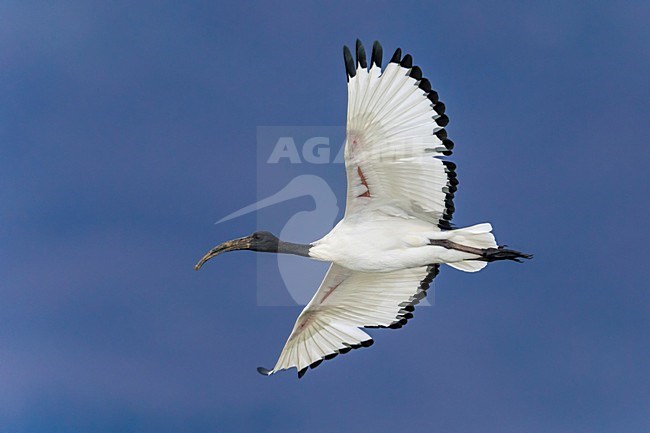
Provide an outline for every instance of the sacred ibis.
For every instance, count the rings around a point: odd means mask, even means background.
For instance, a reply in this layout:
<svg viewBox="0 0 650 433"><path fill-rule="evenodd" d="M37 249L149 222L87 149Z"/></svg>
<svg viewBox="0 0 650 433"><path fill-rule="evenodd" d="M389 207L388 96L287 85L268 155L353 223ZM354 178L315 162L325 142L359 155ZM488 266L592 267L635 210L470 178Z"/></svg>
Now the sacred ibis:
<svg viewBox="0 0 650 433"><path fill-rule="evenodd" d="M343 50L348 86L348 97L345 160L348 187L344 218L324 238L308 244L286 242L265 231L222 243L209 251L195 266L197 270L207 261L222 253L238 250L291 254L332 263L317 292L299 316L275 366L271 369L257 368L264 375L295 367L300 377L323 361L357 348L370 346L374 340L361 328L401 328L413 315L414 307L424 296L442 263L469 273L479 271L492 261L531 259L531 255L497 245L489 222L455 230L449 223L455 210L453 200L458 185L455 163L443 158L451 155L454 143L447 137L445 107L418 66L413 65L411 56L397 49L382 72L382 46L374 42L369 69L363 44L356 40L356 63L347 45Z"/></svg>

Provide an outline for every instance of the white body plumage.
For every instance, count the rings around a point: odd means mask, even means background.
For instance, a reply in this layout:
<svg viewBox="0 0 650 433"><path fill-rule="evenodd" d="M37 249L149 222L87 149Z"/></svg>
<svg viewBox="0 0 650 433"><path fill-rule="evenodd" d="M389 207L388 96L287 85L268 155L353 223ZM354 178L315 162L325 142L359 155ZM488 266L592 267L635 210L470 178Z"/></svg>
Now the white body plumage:
<svg viewBox="0 0 650 433"><path fill-rule="evenodd" d="M476 260L478 255L437 246L431 245L431 240L449 240L466 245L479 248L488 248L497 246L489 224L482 224L464 229L442 231L421 220L396 216L383 215L379 212L364 212L341 220L332 231L321 239L313 243L309 255L316 259L335 263L354 271L369 272L389 272L402 269L420 267L438 263L443 263L456 266L463 270L474 271L482 269L487 263Z"/></svg>

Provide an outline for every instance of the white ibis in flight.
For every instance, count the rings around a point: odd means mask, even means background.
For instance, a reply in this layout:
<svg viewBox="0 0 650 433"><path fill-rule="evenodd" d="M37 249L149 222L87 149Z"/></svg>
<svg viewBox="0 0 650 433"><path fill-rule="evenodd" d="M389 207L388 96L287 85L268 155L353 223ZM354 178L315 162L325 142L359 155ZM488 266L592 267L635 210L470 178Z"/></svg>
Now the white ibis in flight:
<svg viewBox="0 0 650 433"><path fill-rule="evenodd" d="M347 180L346 210L343 219L323 238L309 244L286 243L265 230L223 243L210 250L195 266L197 270L207 261L222 253L238 250L291 254L332 263L316 293L300 314L273 369L257 368L260 373L267 375L295 367L300 377L323 361L357 348L370 346L374 341L362 328L401 328L413 315L414 307L424 296L442 263L469 273L479 271L492 261L531 259L531 255L498 246L489 223L454 229L449 223L455 210L453 200L458 184L455 164L444 158L451 155L454 143L447 137L445 107L418 66L414 66L410 54L403 55L398 48L382 71L382 46L374 42L369 69L363 44L356 40L356 62L347 46L343 50L348 86L348 100L345 157Z"/></svg>

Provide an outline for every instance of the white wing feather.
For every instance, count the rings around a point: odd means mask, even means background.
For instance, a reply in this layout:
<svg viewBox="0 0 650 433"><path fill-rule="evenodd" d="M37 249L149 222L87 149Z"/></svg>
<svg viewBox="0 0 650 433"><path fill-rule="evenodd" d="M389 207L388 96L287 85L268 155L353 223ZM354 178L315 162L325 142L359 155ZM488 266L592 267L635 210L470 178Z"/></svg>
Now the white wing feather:
<svg viewBox="0 0 650 433"><path fill-rule="evenodd" d="M437 94L431 90L428 80L422 79L420 69L409 67L411 57L407 55L402 63L390 62L383 72L374 63L369 70L358 67L354 76L349 78L348 95L347 135L345 149L345 157L348 186L346 215L357 212L372 204L388 204L401 208L410 215L447 227L454 209L451 202L457 183L453 164L437 158L451 153L453 143L447 139L444 128L448 120L444 114L444 104L437 102Z"/></svg>
<svg viewBox="0 0 650 433"><path fill-rule="evenodd" d="M271 374L278 371L296 367L301 377L307 367L318 365L321 360L330 358L355 348L370 346L374 340L360 327L401 327L412 315L413 308L425 295L430 282L438 271L437 267L426 267L407 269L383 274L352 271L332 263L322 284L312 299L299 316L274 368L270 370L260 369L264 374Z"/></svg>

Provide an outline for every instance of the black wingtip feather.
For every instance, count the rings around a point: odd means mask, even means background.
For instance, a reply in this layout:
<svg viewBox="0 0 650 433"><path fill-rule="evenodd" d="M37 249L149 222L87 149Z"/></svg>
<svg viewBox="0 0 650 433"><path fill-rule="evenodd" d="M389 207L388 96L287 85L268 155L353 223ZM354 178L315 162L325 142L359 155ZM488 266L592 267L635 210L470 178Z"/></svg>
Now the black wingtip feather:
<svg viewBox="0 0 650 433"><path fill-rule="evenodd" d="M363 68L367 68L367 65L365 49L363 45L359 39L357 39L356 42L356 48L357 68L359 65Z"/></svg>
<svg viewBox="0 0 650 433"><path fill-rule="evenodd" d="M456 171L456 164L451 161L444 160L443 163L447 177L447 186L442 190L446 193L444 201L445 207L442 218L438 223L438 227L444 230L451 230L452 228L449 223L455 211L455 207L453 203L454 193L456 192L458 183ZM454 146L454 142L446 138L441 139L443 144L447 150L442 154L446 155L451 154L451 150Z"/></svg>
<svg viewBox="0 0 650 433"><path fill-rule="evenodd" d="M392 57L390 61L390 63L400 63L402 53L400 48L397 48Z"/></svg>
<svg viewBox="0 0 650 433"><path fill-rule="evenodd" d="M351 53L348 47L344 45L343 49L344 59L346 70L346 72L348 79L355 76L356 74L356 70L353 58Z"/></svg>
<svg viewBox="0 0 650 433"><path fill-rule="evenodd" d="M307 367L303 368L304 369L298 371L298 377L299 379L303 377L306 372L308 368L309 367Z"/></svg>
<svg viewBox="0 0 650 433"><path fill-rule="evenodd" d="M449 119L447 115L446 114L442 114L441 116L435 119L436 123L440 126L444 127L448 125L449 121Z"/></svg>
<svg viewBox="0 0 650 433"><path fill-rule="evenodd" d="M450 173L454 172L457 167L455 163L451 161L442 161L443 165L445 165L446 169L447 169L448 173Z"/></svg>
<svg viewBox="0 0 650 433"><path fill-rule="evenodd" d="M451 140L447 138L442 139L442 141L443 145L449 150L452 150L454 147L454 142Z"/></svg>
<svg viewBox="0 0 650 433"><path fill-rule="evenodd" d="M444 230L452 230L453 228L449 222L449 221L443 219L438 222L438 227Z"/></svg>
<svg viewBox="0 0 650 433"><path fill-rule="evenodd" d="M420 81L419 86L419 88L428 94L432 89L431 84L429 80L425 78L424 78Z"/></svg>
<svg viewBox="0 0 650 433"><path fill-rule="evenodd" d="M400 66L409 69L413 66L411 54L406 54L402 60L401 59Z"/></svg>
<svg viewBox="0 0 650 433"><path fill-rule="evenodd" d="M421 80L422 78L422 73L421 69L417 66L413 66L411 69L411 71L409 73L410 77L414 78L416 80Z"/></svg>
<svg viewBox="0 0 650 433"><path fill-rule="evenodd" d="M350 345L350 344L343 343L346 347L339 349L335 352L324 356L319 360L316 361L309 365L309 369L313 369L317 367L325 360L330 360L334 358L338 355L347 353L353 349L356 349L373 346L374 341L371 337L371 339L363 341L357 344Z"/></svg>
<svg viewBox="0 0 650 433"><path fill-rule="evenodd" d="M371 59L371 64L373 64L380 68L381 68L383 53L383 49L381 45L377 40L373 44Z"/></svg>

